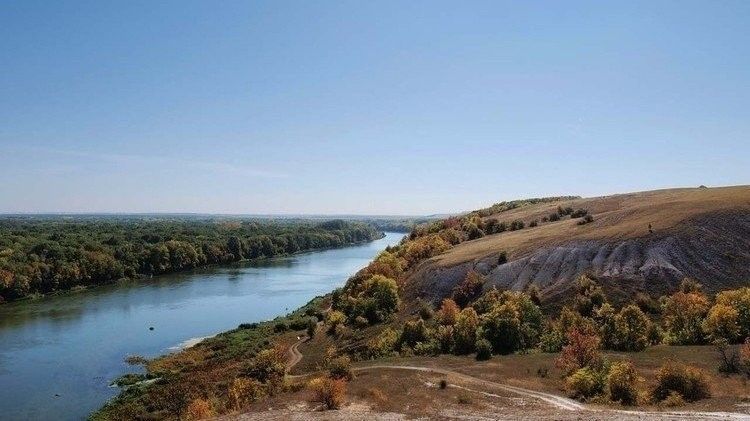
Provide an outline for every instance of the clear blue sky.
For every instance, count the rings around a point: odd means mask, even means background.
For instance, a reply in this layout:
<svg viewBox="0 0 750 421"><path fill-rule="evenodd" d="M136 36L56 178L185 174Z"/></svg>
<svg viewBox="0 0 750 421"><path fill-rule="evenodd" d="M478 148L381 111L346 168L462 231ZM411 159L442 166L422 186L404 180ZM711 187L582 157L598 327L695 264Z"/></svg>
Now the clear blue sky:
<svg viewBox="0 0 750 421"><path fill-rule="evenodd" d="M502 2L374 1L319 2L251 1L71 1L0 1L0 212L168 212L425 214L471 209L508 199L557 194L593 195L676 186L746 184L750 182L750 1Z"/></svg>

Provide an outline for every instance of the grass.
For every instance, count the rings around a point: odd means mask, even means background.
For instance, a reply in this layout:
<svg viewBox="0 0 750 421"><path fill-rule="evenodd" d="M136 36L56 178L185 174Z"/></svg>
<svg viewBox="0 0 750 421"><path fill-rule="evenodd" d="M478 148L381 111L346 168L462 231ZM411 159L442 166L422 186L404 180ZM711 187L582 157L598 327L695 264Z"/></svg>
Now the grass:
<svg viewBox="0 0 750 421"><path fill-rule="evenodd" d="M647 236L649 223L657 233L674 227L682 221L701 214L728 209L750 209L750 187L744 186L704 189L672 189L535 204L507 211L501 214L486 217L508 222L516 219L526 221L540 219L555 211L559 205L588 209L594 216L594 222L581 226L577 225L577 220L566 217L556 222L542 223L533 230L526 229L501 233L466 242L433 259L438 266L447 267L484 258L499 250L506 250L511 260L537 248L575 240L610 239L629 239Z"/></svg>
<svg viewBox="0 0 750 421"><path fill-rule="evenodd" d="M197 390L208 396L222 396L226 391L226 382L238 376L242 371L245 364L261 351L279 344L286 346L296 341L297 331L274 332L276 323L283 322L289 325L307 316L310 311L318 311L321 307L321 298L316 298L306 305L286 316L269 321L255 324L244 324L237 328L207 339L192 347L148 361L145 375L125 375L119 379L121 383L131 384L142 378L156 379L152 384L136 384L124 390L90 418L97 420L147 418L172 419L177 417L177 409L172 413L168 410L155 410L152 408L178 407L189 402L176 402L190 390Z"/></svg>

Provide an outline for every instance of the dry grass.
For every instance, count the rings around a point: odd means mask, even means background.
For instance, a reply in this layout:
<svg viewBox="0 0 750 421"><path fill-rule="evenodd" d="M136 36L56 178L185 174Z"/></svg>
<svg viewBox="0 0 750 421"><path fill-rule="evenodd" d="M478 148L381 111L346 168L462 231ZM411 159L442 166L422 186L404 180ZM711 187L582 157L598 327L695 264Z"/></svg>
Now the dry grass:
<svg viewBox="0 0 750 421"><path fill-rule="evenodd" d="M466 242L430 260L440 266L447 267L483 258L500 250L508 252L510 260L515 259L539 247L559 244L573 240L617 240L643 237L649 234L647 225L651 224L656 233L673 228L681 222L699 215L722 210L737 209L750 210L750 186L738 186L706 189L671 189L538 204L520 208L487 217L507 222L516 219L528 221L541 218L555 211L558 206L588 209L594 217L594 222L581 226L574 220L568 218L555 222L543 223L536 227L493 235Z"/></svg>

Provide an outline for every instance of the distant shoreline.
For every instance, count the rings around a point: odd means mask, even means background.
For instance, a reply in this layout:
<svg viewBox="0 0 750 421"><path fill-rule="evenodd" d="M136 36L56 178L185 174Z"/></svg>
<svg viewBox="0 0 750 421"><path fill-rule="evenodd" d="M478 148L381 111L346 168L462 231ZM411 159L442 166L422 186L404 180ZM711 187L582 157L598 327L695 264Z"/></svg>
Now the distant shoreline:
<svg viewBox="0 0 750 421"><path fill-rule="evenodd" d="M16 300L0 302L0 308L17 305L22 305L41 300L94 290L100 287L110 286L128 283L140 283L157 279L165 276L189 273L192 271L218 267L229 267L237 264L253 262L261 262L281 258L287 258L306 254L338 249L366 244L385 238L386 232L381 230L378 236L370 240L343 244L339 246L317 248L302 250L292 253L284 254L271 257L261 257L250 259L242 259L237 261L224 263L213 263L155 275L147 276L145 275L134 278L123 278L100 284L92 285L78 285L66 290L56 291L44 294L38 293L27 296Z"/></svg>

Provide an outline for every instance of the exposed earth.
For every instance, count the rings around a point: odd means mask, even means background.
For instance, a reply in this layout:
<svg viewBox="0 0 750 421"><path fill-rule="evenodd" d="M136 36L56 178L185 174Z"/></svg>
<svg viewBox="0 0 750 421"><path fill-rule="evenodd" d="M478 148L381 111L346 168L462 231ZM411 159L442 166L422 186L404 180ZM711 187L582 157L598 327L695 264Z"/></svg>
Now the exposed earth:
<svg viewBox="0 0 750 421"><path fill-rule="evenodd" d="M224 420L296 420L319 419L345 420L462 419L480 420L513 419L595 420L692 419L708 420L725 419L750 419L750 387L745 379L729 378L714 378L712 398L677 409L653 407L637 408L588 405L565 397L557 388L559 384L550 353L497 357L489 362L477 362L467 357L444 356L436 358L407 358L360 363L354 366L355 378L350 382L346 404L340 410L325 411L314 403L306 390L276 396L260 403L249 412L220 417ZM707 368L714 364L716 357L711 346L678 347L658 346L641 353L612 353L608 356L614 360L629 358L635 360L647 376L664 359L670 356ZM303 338L290 345L288 366L291 371L303 358L299 348L305 345L309 338ZM315 372L290 376L291 381L304 382L313 377ZM550 370L545 376L532 373L535 367ZM440 384L444 379L447 387L441 390Z"/></svg>

